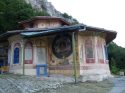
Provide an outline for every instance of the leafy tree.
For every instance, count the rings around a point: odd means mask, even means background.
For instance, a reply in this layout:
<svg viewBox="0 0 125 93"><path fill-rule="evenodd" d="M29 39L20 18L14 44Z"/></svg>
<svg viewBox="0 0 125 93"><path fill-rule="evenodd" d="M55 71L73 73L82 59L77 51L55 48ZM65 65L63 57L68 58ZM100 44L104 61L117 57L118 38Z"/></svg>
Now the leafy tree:
<svg viewBox="0 0 125 93"><path fill-rule="evenodd" d="M116 73L120 70L125 70L125 48L123 48L119 46L113 42L111 43L110 43L108 47L109 57L109 62L111 70L113 73Z"/></svg>
<svg viewBox="0 0 125 93"><path fill-rule="evenodd" d="M114 58L111 58L111 62L110 60L111 64L110 68L113 74L117 74L119 70L117 66Z"/></svg>
<svg viewBox="0 0 125 93"><path fill-rule="evenodd" d="M78 24L79 22L74 18L66 13L63 13L62 15L68 22L69 19L72 20L71 24Z"/></svg>
<svg viewBox="0 0 125 93"><path fill-rule="evenodd" d="M64 13L62 14L64 18L68 18L71 19L73 17L71 16L70 16L66 13Z"/></svg>
<svg viewBox="0 0 125 93"><path fill-rule="evenodd" d="M39 11L32 8L31 5L26 3L25 0L0 0L0 33L2 33L8 30L20 29L19 28L18 22L24 20L28 19L35 16L42 16L49 15L49 14L45 12L47 11Z"/></svg>

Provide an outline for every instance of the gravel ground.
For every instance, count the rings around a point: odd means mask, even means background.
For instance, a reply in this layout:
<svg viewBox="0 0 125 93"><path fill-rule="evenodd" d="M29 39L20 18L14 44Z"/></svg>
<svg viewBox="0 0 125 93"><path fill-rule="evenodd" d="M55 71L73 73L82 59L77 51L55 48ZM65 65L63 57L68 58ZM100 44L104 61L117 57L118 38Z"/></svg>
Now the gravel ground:
<svg viewBox="0 0 125 93"><path fill-rule="evenodd" d="M27 76L17 75L10 74L6 75L0 75L0 93L42 93L46 92L44 93L49 93L50 90L54 90L61 87L65 84L69 83L74 82L74 79L70 77L60 76L62 75L56 75L49 77L41 77L39 78L31 76ZM56 77L58 78L55 78Z"/></svg>
<svg viewBox="0 0 125 93"><path fill-rule="evenodd" d="M74 79L72 77L68 77L60 75L53 75L49 77L38 77L18 75L10 74L6 74L8 75L0 75L0 93L125 93L125 77L120 77L114 78L107 80L105 80L101 82L84 82L86 83L79 82L76 84L74 84ZM121 82L120 84L118 83ZM120 85L117 85L118 84Z"/></svg>
<svg viewBox="0 0 125 93"><path fill-rule="evenodd" d="M103 82L105 81L101 82L88 82L82 83L72 84L68 84L64 86L61 88L55 89L57 90L53 90L49 93L108 93L108 92L112 86L112 83L108 83L110 82L108 81Z"/></svg>

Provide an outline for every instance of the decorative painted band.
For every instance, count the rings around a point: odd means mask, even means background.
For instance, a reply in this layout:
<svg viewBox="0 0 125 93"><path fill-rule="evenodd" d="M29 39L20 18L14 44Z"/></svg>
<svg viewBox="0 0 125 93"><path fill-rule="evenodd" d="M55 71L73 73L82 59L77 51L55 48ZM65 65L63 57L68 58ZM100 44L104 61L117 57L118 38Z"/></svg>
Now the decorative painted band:
<svg viewBox="0 0 125 93"><path fill-rule="evenodd" d="M32 60L25 60L25 64L32 64Z"/></svg>
<svg viewBox="0 0 125 93"><path fill-rule="evenodd" d="M76 66L77 70L86 70L99 69L109 69L108 65L100 66L80 66L78 65ZM49 66L49 68L48 66L49 70L73 70L73 66Z"/></svg>
<svg viewBox="0 0 125 93"><path fill-rule="evenodd" d="M50 66L48 67L50 71L51 70L73 70L73 66L71 65L68 65L64 66ZM78 70L79 68L79 66L75 66L77 67Z"/></svg>
<svg viewBox="0 0 125 93"><path fill-rule="evenodd" d="M12 70L23 69L23 66L22 66L18 64L19 65L11 65L10 68ZM25 69L34 69L37 67L34 68L34 65L30 64L31 65L26 66L28 65L25 65Z"/></svg>
<svg viewBox="0 0 125 93"><path fill-rule="evenodd" d="M102 69L109 69L109 67L107 66L80 66L80 70L86 70L99 69L99 68Z"/></svg>
<svg viewBox="0 0 125 93"><path fill-rule="evenodd" d="M100 59L98 60L100 64L101 63L104 64L104 62L105 64L104 59Z"/></svg>
<svg viewBox="0 0 125 93"><path fill-rule="evenodd" d="M77 70L79 70L80 67L80 70L87 70L100 69L109 69L109 68L108 64L106 64L102 66L77 66ZM51 70L73 70L73 66L69 65L71 66L49 66L48 69ZM11 66L11 68L9 69L13 70L22 69L24 67L20 66ZM25 69L37 69L32 66L34 65L32 65L28 66L25 66Z"/></svg>
<svg viewBox="0 0 125 93"><path fill-rule="evenodd" d="M95 63L95 59L93 58L86 58L86 63Z"/></svg>

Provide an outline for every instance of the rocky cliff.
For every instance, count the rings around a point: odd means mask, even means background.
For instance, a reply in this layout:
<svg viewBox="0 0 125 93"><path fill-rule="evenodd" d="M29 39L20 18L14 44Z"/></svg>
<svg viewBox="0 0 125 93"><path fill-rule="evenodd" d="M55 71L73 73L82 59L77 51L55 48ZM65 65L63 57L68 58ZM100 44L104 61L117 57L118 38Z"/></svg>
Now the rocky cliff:
<svg viewBox="0 0 125 93"><path fill-rule="evenodd" d="M77 23L77 20L71 17L67 17L66 19L65 15L64 17L62 13L56 10L54 6L53 6L51 2L49 2L46 0L25 0L27 3L32 5L32 7L40 11L45 11L51 16L60 17L66 20L71 23Z"/></svg>
<svg viewBox="0 0 125 93"><path fill-rule="evenodd" d="M56 10L54 6L50 3L52 2L48 2L47 0L25 0L26 2L32 5L32 7L36 9L41 11L45 10L50 16L62 17L62 14L60 12Z"/></svg>

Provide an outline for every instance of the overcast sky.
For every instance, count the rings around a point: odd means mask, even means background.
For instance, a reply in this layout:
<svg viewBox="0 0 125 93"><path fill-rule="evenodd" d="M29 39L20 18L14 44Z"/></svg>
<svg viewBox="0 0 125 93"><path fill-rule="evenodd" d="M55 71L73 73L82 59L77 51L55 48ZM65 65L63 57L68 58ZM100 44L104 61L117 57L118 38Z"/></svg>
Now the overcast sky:
<svg viewBox="0 0 125 93"><path fill-rule="evenodd" d="M92 26L99 27L111 30L117 31L117 38L113 41L116 43L120 46L125 47L125 15L125 0L47 0L50 2L54 5L57 10L63 13L65 12L77 19L80 23L81 23Z"/></svg>

